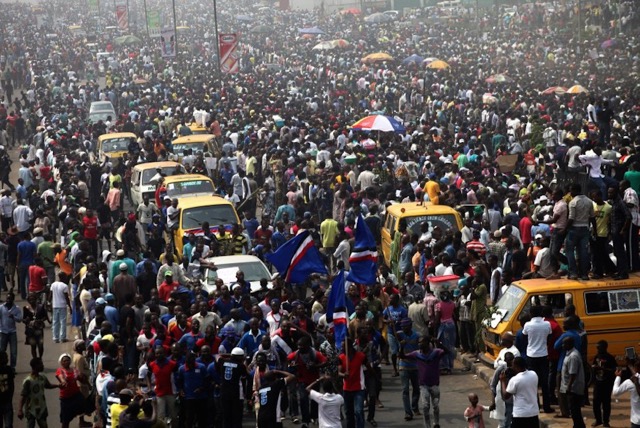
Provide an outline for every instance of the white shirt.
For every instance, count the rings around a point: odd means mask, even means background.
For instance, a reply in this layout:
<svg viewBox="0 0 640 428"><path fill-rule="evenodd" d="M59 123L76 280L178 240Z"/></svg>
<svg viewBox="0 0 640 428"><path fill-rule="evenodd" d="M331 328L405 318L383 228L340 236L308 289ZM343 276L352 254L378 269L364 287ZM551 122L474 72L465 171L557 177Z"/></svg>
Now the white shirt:
<svg viewBox="0 0 640 428"><path fill-rule="evenodd" d="M519 373L509 380L506 391L513 395L513 412L512 414L514 418L525 418L538 416L539 412L537 393L538 387L538 376L534 371L526 370L523 372Z"/></svg>
<svg viewBox="0 0 640 428"><path fill-rule="evenodd" d="M67 284L59 281L56 281L51 284L52 304L52 308L56 309L61 308L66 308L67 304L67 301L65 297L69 293Z"/></svg>
<svg viewBox="0 0 640 428"><path fill-rule="evenodd" d="M179 218L180 217L176 217L175 219L170 218L179 210L179 208L171 206L170 205L167 209L167 225L170 229L171 228L178 222Z"/></svg>
<svg viewBox="0 0 640 428"><path fill-rule="evenodd" d="M33 211L28 207L24 205L18 205L14 210L13 215L13 219L15 224L20 232L28 231L30 227L30 222L33 218Z"/></svg>
<svg viewBox="0 0 640 428"><path fill-rule="evenodd" d="M505 364L505 354L509 352L510 352L516 357L520 356L520 352L519 351L515 345L513 345L509 348L505 348L501 349L498 356L494 362L494 368L498 369L498 365Z"/></svg>
<svg viewBox="0 0 640 428"><path fill-rule="evenodd" d="M310 392L310 399L318 403L318 423L319 428L341 428L342 426L340 419L340 409L344 402L344 398L338 394L332 394L328 393L322 394L316 391L312 390Z"/></svg>
<svg viewBox="0 0 640 428"><path fill-rule="evenodd" d="M527 356L533 358L544 357L548 356L547 343L548 336L552 333L551 325L541 317L533 317L530 321L526 323L523 329L523 334L528 336Z"/></svg>
<svg viewBox="0 0 640 428"><path fill-rule="evenodd" d="M640 424L640 397L635 386L630 379L621 382L621 377L617 376L615 380L612 395L615 396L621 395L622 393L629 392L631 393L631 410L630 419L631 423L636 424L636 425ZM636 377L640 378L640 374L635 374Z"/></svg>

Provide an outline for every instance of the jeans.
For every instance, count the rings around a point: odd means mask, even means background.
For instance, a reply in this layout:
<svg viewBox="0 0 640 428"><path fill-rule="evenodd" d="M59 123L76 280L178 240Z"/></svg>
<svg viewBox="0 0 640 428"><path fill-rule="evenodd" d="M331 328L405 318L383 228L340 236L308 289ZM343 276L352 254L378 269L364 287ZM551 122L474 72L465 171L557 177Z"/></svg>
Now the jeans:
<svg viewBox="0 0 640 428"><path fill-rule="evenodd" d="M0 403L0 428L13 428L13 409L11 400L7 401L9 402Z"/></svg>
<svg viewBox="0 0 640 428"><path fill-rule="evenodd" d="M16 331L11 333L0 333L0 351L6 352L7 346L11 347L10 348L10 363L11 367L15 369L17 360L17 335Z"/></svg>
<svg viewBox="0 0 640 428"><path fill-rule="evenodd" d="M549 368L548 359L545 355L545 357L527 357L527 361L530 369L536 373L538 377L538 385L542 392L543 409L546 410L550 409L550 398L548 380L549 372Z"/></svg>
<svg viewBox="0 0 640 428"><path fill-rule="evenodd" d="M310 405L309 392L306 391L306 385L302 382L295 383L298 400L298 403L302 420L302 424L303 423L309 424L311 422Z"/></svg>
<svg viewBox="0 0 640 428"><path fill-rule="evenodd" d="M611 410L611 395L613 387L613 384L605 382L600 382L596 381L593 390L593 407L594 417L596 422L608 424L610 420Z"/></svg>
<svg viewBox="0 0 640 428"><path fill-rule="evenodd" d="M581 411L582 403L584 399L584 396L573 393L568 392L569 403L572 421L573 421L573 428L585 428L585 426Z"/></svg>
<svg viewBox="0 0 640 428"><path fill-rule="evenodd" d="M48 428L47 419L46 417L39 419L29 416L25 416L25 417L27 424L27 428L35 428L37 424L38 428Z"/></svg>
<svg viewBox="0 0 640 428"><path fill-rule="evenodd" d="M589 181L596 187L597 187L601 194L602 194L603 200L607 200L608 198L607 190L607 186L604 180L600 177L598 178L590 177Z"/></svg>
<svg viewBox="0 0 640 428"><path fill-rule="evenodd" d="M63 308L53 308L52 333L54 341L66 340L66 328L67 308L65 307Z"/></svg>
<svg viewBox="0 0 640 428"><path fill-rule="evenodd" d="M418 371L416 369L412 370L400 370L400 378L402 385L402 397L405 414L413 416L413 409L418 409L420 394L418 375ZM412 392L410 397L409 388L412 387Z"/></svg>
<svg viewBox="0 0 640 428"><path fill-rule="evenodd" d="M175 395L166 395L161 397L157 397L157 419L167 422L166 419L171 419L172 423L177 425L176 410L176 399Z"/></svg>
<svg viewBox="0 0 640 428"><path fill-rule="evenodd" d="M24 266L18 266L18 289L21 296L23 300L27 297L28 286L27 281L28 283L28 270L29 266L28 265Z"/></svg>
<svg viewBox="0 0 640 428"><path fill-rule="evenodd" d="M456 328L455 324L452 319L451 321L441 323L439 327L437 337L442 343L444 347L448 352L442 357L441 361L440 368L449 370L453 370L453 362L455 354Z"/></svg>
<svg viewBox="0 0 640 428"><path fill-rule="evenodd" d="M367 421L375 420L376 402L378 397L379 387L379 382L378 377L380 368L373 366L373 370L369 370L365 371L365 380L366 390L368 398Z"/></svg>
<svg viewBox="0 0 640 428"><path fill-rule="evenodd" d="M512 427L513 411L513 401L509 402L505 402L505 418L500 421L499 428L510 428Z"/></svg>
<svg viewBox="0 0 640 428"><path fill-rule="evenodd" d="M0 291L5 290L7 289L5 273L5 268L4 266L0 266Z"/></svg>
<svg viewBox="0 0 640 428"><path fill-rule="evenodd" d="M359 391L343 391L345 409L347 424L347 428L364 428L364 408L365 390Z"/></svg>
<svg viewBox="0 0 640 428"><path fill-rule="evenodd" d="M567 235L565 245L565 250L569 268L569 275L587 276L589 262L588 257L588 252L590 236L589 229L588 227L574 227L576 226L570 228ZM579 268L577 265L575 252L577 248L579 263Z"/></svg>
<svg viewBox="0 0 640 428"><path fill-rule="evenodd" d="M434 425L439 425L439 407L440 393L438 385L432 386L420 385L420 390L421 402L423 411L424 425L425 428L431 428L431 422L430 413L431 405L433 405L433 419Z"/></svg>

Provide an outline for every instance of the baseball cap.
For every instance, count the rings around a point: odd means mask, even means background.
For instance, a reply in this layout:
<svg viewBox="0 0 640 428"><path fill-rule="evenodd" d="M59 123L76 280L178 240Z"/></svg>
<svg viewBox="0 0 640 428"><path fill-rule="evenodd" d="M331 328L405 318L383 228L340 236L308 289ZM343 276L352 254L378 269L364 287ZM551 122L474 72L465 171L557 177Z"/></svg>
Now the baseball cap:
<svg viewBox="0 0 640 428"><path fill-rule="evenodd" d="M536 234L535 237L536 241L538 239L543 239L543 235L541 234Z"/></svg>
<svg viewBox="0 0 640 428"><path fill-rule="evenodd" d="M164 274L165 277L172 277L173 275L173 274L171 270L167 270Z"/></svg>
<svg viewBox="0 0 640 428"><path fill-rule="evenodd" d="M115 296L111 293L107 293L104 297L106 301L113 301L115 300Z"/></svg>
<svg viewBox="0 0 640 428"><path fill-rule="evenodd" d="M96 305L106 305L106 300L104 298L100 297L101 298L96 299Z"/></svg>

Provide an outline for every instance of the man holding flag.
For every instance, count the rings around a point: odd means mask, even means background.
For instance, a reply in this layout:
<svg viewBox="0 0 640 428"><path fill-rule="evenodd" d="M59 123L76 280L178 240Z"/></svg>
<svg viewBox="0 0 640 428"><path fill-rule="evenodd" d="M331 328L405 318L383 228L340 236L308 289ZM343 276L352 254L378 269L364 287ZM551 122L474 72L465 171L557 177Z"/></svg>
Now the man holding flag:
<svg viewBox="0 0 640 428"><path fill-rule="evenodd" d="M354 249L349 259L350 270L347 277L348 280L357 284L369 285L369 286L377 284L377 263L378 257L375 239L365 220L361 214L359 214L356 224Z"/></svg>

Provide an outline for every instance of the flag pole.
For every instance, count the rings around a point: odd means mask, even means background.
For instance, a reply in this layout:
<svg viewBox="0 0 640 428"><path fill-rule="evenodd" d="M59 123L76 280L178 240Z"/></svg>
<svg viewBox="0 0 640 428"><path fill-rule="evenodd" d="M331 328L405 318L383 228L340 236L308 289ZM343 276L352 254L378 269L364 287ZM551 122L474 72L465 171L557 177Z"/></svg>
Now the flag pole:
<svg viewBox="0 0 640 428"><path fill-rule="evenodd" d="M147 2L147 0L144 0L144 4L145 20L147 35L149 38L150 36L149 32L148 19Z"/></svg>

